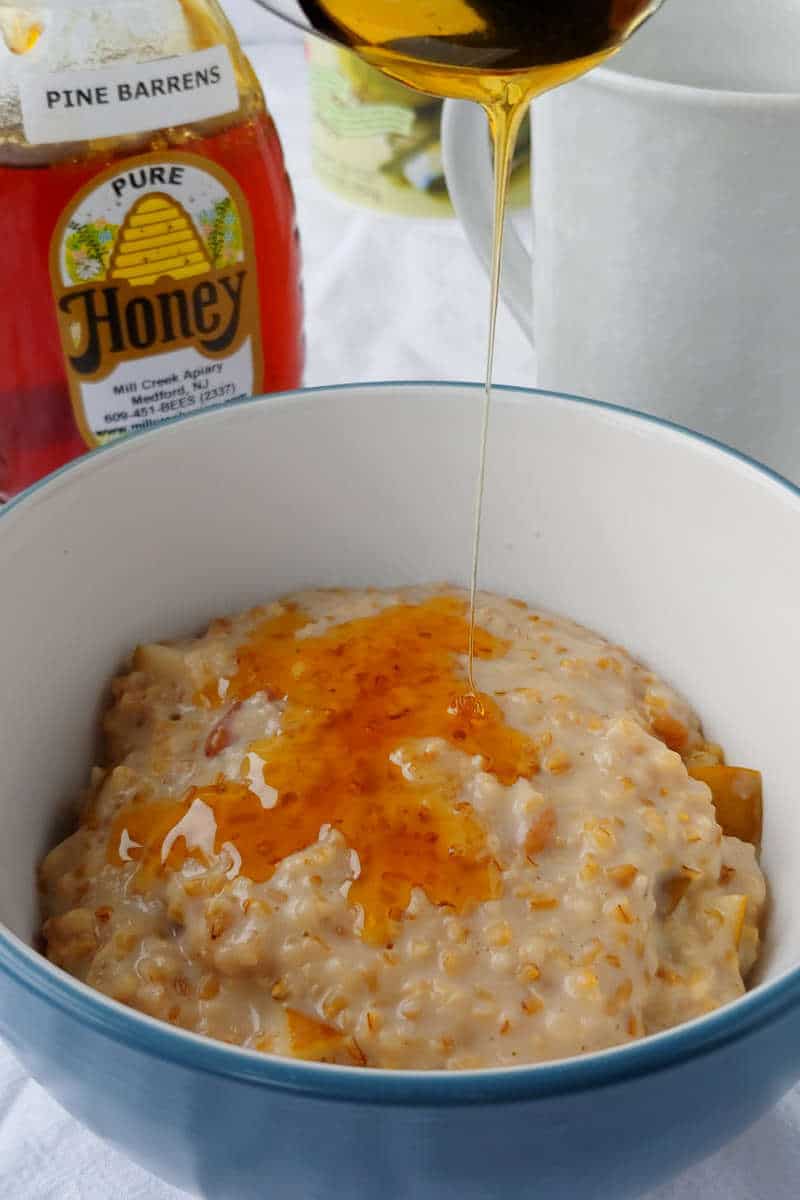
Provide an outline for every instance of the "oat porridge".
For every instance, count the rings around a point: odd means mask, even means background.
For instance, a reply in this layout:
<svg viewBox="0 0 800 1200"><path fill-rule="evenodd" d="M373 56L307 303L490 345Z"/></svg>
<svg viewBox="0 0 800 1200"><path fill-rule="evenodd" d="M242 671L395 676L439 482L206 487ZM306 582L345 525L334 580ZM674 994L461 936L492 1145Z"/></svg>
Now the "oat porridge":
<svg viewBox="0 0 800 1200"><path fill-rule="evenodd" d="M569 621L487 593L479 598L474 697L466 694L466 603L462 594L443 587L393 591L308 591L213 625L193 640L140 647L113 686L113 702L105 717L106 762L93 770L78 829L46 856L40 872L46 954L53 962L118 1001L189 1030L266 1052L367 1067L467 1068L536 1062L617 1045L700 1015L739 996L757 956L765 883L755 855L761 821L758 773L727 766L683 698L621 649Z"/></svg>

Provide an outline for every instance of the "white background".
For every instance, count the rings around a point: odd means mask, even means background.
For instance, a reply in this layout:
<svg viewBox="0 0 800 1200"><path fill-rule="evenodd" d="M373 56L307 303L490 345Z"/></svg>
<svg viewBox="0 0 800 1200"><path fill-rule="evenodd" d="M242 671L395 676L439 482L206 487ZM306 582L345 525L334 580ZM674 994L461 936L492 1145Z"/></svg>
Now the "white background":
<svg viewBox="0 0 800 1200"><path fill-rule="evenodd" d="M224 0L264 84L267 101L282 136L289 172L294 184L303 249L308 351L306 381L309 385L373 379L481 379L483 367L487 298L486 282L454 220L417 221L373 214L330 197L312 178L309 153L309 110L302 42L249 0ZM80 1127L25 1075L8 1052L0 1047L0 1196L5 1200L180 1200L184 1196L131 1164ZM796 1200L800 1175L800 1089L736 1142L674 1183L651 1194L648 1200ZM533 357L526 341L509 316L501 314L496 363L497 381L525 385L534 382Z"/></svg>

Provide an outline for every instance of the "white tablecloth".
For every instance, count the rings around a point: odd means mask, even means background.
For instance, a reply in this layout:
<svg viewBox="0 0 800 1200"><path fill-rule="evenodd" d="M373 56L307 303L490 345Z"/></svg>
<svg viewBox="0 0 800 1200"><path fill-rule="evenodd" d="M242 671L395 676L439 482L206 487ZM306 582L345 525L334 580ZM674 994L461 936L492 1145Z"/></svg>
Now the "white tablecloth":
<svg viewBox="0 0 800 1200"><path fill-rule="evenodd" d="M248 47L283 139L288 168L295 188L303 248L308 350L307 385L377 379L480 379L483 369L487 297L486 283L455 221L393 218L350 207L328 195L312 177L309 152L309 109L302 44L245 0L228 0L244 40L268 39ZM4 1200L177 1200L186 1194L164 1185L84 1130L25 1075L10 1053L0 1046L0 1197ZM796 1200L800 1186L800 1088L755 1127L715 1157L650 1196L650 1200ZM533 357L527 342L510 317L501 313L495 378L502 383L533 383Z"/></svg>

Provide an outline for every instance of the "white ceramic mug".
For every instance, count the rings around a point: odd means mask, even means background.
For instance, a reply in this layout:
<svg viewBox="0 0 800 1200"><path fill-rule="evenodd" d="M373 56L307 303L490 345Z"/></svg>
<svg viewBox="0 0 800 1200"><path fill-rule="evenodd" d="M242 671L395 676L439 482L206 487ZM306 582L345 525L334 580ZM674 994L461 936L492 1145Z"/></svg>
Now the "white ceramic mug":
<svg viewBox="0 0 800 1200"><path fill-rule="evenodd" d="M540 99L533 105L534 259L509 227L505 257L504 298L534 341L540 386L614 401L673 419L738 447L795 480L800 478L800 5L796 0L667 0L663 7L610 64ZM485 118L476 105L447 102L443 144L448 185L458 213L481 260L488 262L491 202L490 160Z"/></svg>

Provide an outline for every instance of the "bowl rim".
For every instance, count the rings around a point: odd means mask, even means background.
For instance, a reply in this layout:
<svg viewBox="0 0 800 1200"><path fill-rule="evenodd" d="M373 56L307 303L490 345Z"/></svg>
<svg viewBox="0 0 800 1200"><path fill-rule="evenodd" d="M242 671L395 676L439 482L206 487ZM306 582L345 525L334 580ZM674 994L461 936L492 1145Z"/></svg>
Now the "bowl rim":
<svg viewBox="0 0 800 1200"><path fill-rule="evenodd" d="M583 1055L540 1063L460 1071L368 1069L312 1062L271 1055L214 1040L171 1025L127 1007L84 984L55 965L0 923L0 970L30 994L124 1049L216 1076L314 1096L334 1102L362 1102L381 1105L463 1106L489 1102L509 1103L600 1088L647 1074L655 1075L683 1061L705 1057L774 1022L800 1003L800 963L711 1013L634 1042ZM294 389L217 406L172 420L93 449L33 484L0 508L0 523L57 488L59 480L95 468L90 464L99 457L136 453L136 446L190 421L219 419L226 413L256 405L267 411L322 394L399 389L428 389L483 393L483 383L462 381L388 380ZM800 509L800 488L767 466L717 440L657 416L606 402L545 389L495 385L492 393L507 402L526 403L541 399L611 414L633 428L644 424L677 436L675 444L690 441L747 468L779 488Z"/></svg>

